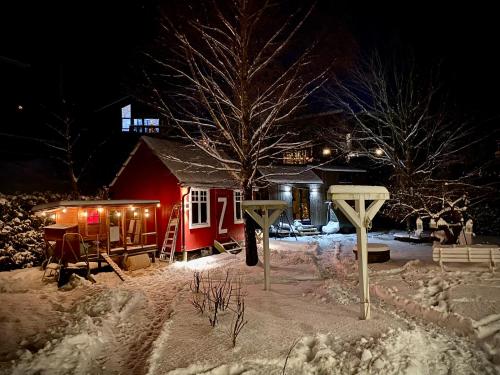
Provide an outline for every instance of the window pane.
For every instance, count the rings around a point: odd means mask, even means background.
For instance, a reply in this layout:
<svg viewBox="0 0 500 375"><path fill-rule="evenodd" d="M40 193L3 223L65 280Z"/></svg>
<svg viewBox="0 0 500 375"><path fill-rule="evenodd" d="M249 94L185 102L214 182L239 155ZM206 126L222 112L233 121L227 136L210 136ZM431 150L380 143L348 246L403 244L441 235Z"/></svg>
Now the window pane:
<svg viewBox="0 0 500 375"><path fill-rule="evenodd" d="M200 223L207 223L207 204L205 203L201 203L201 218Z"/></svg>
<svg viewBox="0 0 500 375"><path fill-rule="evenodd" d="M129 104L121 109L122 114L122 118L131 118L131 105Z"/></svg>
<svg viewBox="0 0 500 375"><path fill-rule="evenodd" d="M144 119L144 124L148 126L159 126L159 119Z"/></svg>
<svg viewBox="0 0 500 375"><path fill-rule="evenodd" d="M242 216L241 209L241 204L240 202L236 202L236 218L237 220L241 220Z"/></svg>
<svg viewBox="0 0 500 375"><path fill-rule="evenodd" d="M97 209L91 209L87 211L87 224L98 224L99 222L99 213Z"/></svg>
<svg viewBox="0 0 500 375"><path fill-rule="evenodd" d="M193 190L191 196L192 198L192 202L197 202L198 200L198 191L194 190Z"/></svg>
<svg viewBox="0 0 500 375"><path fill-rule="evenodd" d="M205 191L200 191L200 201L207 201L207 192Z"/></svg>
<svg viewBox="0 0 500 375"><path fill-rule="evenodd" d="M124 132L128 132L131 124L131 119L127 118L123 118L122 121L122 131Z"/></svg>
<svg viewBox="0 0 500 375"><path fill-rule="evenodd" d="M198 224L199 222L198 204L199 203L192 203L192 210L191 214L192 220L192 224Z"/></svg>
<svg viewBox="0 0 500 375"><path fill-rule="evenodd" d="M141 119L134 119L134 125L137 126L142 126L143 124L143 120Z"/></svg>

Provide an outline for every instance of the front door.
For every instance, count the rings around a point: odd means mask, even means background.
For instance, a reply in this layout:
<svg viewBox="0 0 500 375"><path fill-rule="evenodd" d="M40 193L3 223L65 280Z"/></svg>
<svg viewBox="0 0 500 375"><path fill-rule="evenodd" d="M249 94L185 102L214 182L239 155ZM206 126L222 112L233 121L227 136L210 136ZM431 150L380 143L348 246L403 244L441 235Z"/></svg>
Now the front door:
<svg viewBox="0 0 500 375"><path fill-rule="evenodd" d="M293 219L296 220L306 221L310 220L310 211L309 192L309 188L300 188L292 187L293 203Z"/></svg>

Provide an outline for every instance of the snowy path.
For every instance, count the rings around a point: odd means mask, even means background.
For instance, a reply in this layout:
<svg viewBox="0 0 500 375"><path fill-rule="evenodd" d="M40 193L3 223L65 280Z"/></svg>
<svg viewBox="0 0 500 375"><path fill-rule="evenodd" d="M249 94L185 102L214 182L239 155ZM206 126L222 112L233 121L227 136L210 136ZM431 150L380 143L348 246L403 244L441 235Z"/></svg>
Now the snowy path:
<svg viewBox="0 0 500 375"><path fill-rule="evenodd" d="M315 238L287 241L271 241L271 292L263 291L263 266L245 267L244 254L234 255L223 254L161 268L155 267L134 273L130 281L122 282L112 273L99 273L97 285L77 280L68 291L58 291L54 285L40 285L39 270L21 270L11 274L0 274L0 328L13 337L0 343L0 368L4 373L31 374L281 374L289 350L296 341L287 361L286 374L475 374L496 374L491 361L499 363L500 323L499 277L488 272L461 270L442 274L436 265L423 260L407 262L405 258L415 252L428 253L428 246L396 244L398 256L388 264L370 265L371 283L385 288L399 298L407 298L420 306L426 306L446 314L456 312L470 316L470 323L476 336L460 337L447 328L440 328L410 314L400 314L395 308L373 296L373 320L358 321L359 310L357 265L351 251L355 236L333 236ZM195 270L217 274L228 268L233 276L242 276L247 293L245 315L248 322L238 339L236 349L231 347L227 331L233 315L223 314L219 325L212 329L206 316L200 316L191 305L191 294L188 285ZM26 314L14 315L25 307ZM385 237L377 235L378 240L383 241Z"/></svg>

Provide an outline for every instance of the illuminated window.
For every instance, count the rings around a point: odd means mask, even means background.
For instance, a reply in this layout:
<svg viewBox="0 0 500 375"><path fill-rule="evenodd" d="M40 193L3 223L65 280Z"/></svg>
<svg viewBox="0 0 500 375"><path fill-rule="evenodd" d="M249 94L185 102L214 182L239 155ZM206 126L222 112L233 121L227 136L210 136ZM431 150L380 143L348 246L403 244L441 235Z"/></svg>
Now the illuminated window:
<svg viewBox="0 0 500 375"><path fill-rule="evenodd" d="M131 106L130 104L121 108L122 118L122 131L124 132L128 132L130 131L131 121Z"/></svg>
<svg viewBox="0 0 500 375"><path fill-rule="evenodd" d="M237 191L234 191L234 222L237 223L242 223L243 221L242 208L242 193L243 192L235 190Z"/></svg>
<svg viewBox="0 0 500 375"><path fill-rule="evenodd" d="M283 163L286 164L306 164L312 162L312 151L309 147L308 149L304 149L289 151L283 153Z"/></svg>
<svg viewBox="0 0 500 375"><path fill-rule="evenodd" d="M190 228L206 227L210 226L210 212L209 189L200 189L192 188L190 195Z"/></svg>
<svg viewBox="0 0 500 375"><path fill-rule="evenodd" d="M97 209L91 209L87 211L87 224L99 224L100 220L99 213Z"/></svg>

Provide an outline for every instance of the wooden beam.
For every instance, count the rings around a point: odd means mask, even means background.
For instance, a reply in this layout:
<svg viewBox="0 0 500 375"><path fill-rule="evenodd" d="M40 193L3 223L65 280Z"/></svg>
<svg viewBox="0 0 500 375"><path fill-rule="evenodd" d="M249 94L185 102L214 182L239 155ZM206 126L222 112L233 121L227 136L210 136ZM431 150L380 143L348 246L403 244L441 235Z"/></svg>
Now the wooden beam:
<svg viewBox="0 0 500 375"><path fill-rule="evenodd" d="M385 202L385 200L376 200L372 202L366 211L366 214L368 222L372 221L377 212L379 211L382 206Z"/></svg>
<svg viewBox="0 0 500 375"><path fill-rule="evenodd" d="M344 200L336 200L335 202L339 208L343 213L351 222L356 228L360 228L361 226L361 221L358 213Z"/></svg>
<svg viewBox="0 0 500 375"><path fill-rule="evenodd" d="M355 208L359 216L362 225L357 230L358 265L359 275L360 301L360 312L362 320L370 319L370 302L369 289L368 270L367 261L368 257L367 244L367 234L365 224L366 215L365 208L365 202L364 198L355 201Z"/></svg>

